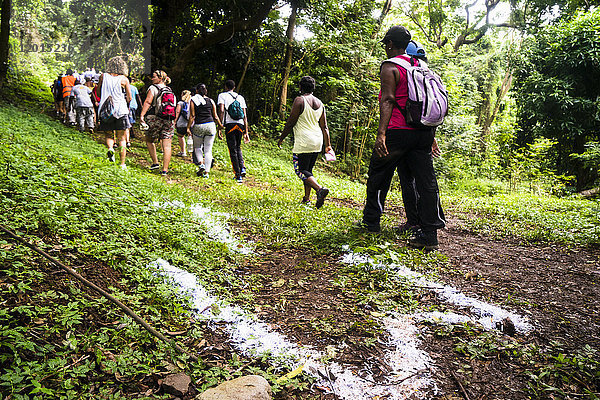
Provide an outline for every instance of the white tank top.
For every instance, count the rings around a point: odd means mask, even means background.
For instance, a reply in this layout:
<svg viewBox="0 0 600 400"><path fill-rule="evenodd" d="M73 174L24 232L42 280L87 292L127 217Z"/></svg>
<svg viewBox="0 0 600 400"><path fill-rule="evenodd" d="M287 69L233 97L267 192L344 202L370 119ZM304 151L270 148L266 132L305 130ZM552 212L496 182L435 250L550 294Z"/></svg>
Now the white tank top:
<svg viewBox="0 0 600 400"><path fill-rule="evenodd" d="M321 151L323 143L323 134L319 124L319 122L324 110L323 103L318 109L314 110L308 102L306 96L302 96L304 101L304 110L300 115L293 129L294 135L294 140L293 153L312 153Z"/></svg>
<svg viewBox="0 0 600 400"><path fill-rule="evenodd" d="M104 73L101 91L101 97L99 105L99 109L101 109L108 96L112 96L115 108L114 115L116 118L120 118L129 114L129 112L125 96L122 89L121 82L122 76L113 76L107 73Z"/></svg>

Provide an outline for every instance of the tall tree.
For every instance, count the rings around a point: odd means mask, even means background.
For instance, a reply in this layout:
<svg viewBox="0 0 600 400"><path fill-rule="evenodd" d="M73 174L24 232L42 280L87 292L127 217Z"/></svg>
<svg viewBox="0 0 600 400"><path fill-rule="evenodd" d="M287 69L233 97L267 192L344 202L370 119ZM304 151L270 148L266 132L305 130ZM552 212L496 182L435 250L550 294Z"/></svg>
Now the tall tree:
<svg viewBox="0 0 600 400"><path fill-rule="evenodd" d="M600 140L600 43L600 8L589 12L581 12L571 20L565 20L556 25L547 27L539 32L537 36L528 38L515 75L516 97L518 108L519 123L521 130L518 137L521 145L534 142L535 138L548 138L557 142L554 155L558 172L562 174L574 174L577 179L577 189L582 190L595 179L590 170L579 163L574 163L570 154L584 154L587 142Z"/></svg>
<svg viewBox="0 0 600 400"><path fill-rule="evenodd" d="M163 40L170 38L178 20L189 18L196 21L206 18L206 24L213 28L209 31L204 27L199 30L194 27L188 32L190 36L180 37L181 41L176 49L177 53L172 68L171 74L174 81L182 78L188 66L192 65L196 55L204 49L215 46L230 40L238 33L256 30L267 17L277 0L263 0L259 2L246 2L242 4L236 4L242 2L212 2L215 10L197 10L207 6L203 2L195 5L199 8L183 7L179 8L180 13L174 16L169 14L169 9L173 14L178 9L172 10L171 1L163 0L157 14L167 14L165 18L155 18L156 29L153 33L153 48L160 35ZM198 15L190 15L191 11L198 11ZM168 61L163 58L163 62Z"/></svg>
<svg viewBox="0 0 600 400"><path fill-rule="evenodd" d="M294 42L294 31L296 26L296 22L298 9L298 1L292 1L292 9L291 14L288 20L288 24L286 34L287 43L286 44L286 51L284 59L284 66L282 74L282 84L280 96L278 113L280 118L284 119L286 108L288 83L292 62Z"/></svg>
<svg viewBox="0 0 600 400"><path fill-rule="evenodd" d="M0 87L1 89L6 79L8 69L9 49L10 27L10 20L12 9L12 5L11 0L2 0L1 18L0 25Z"/></svg>

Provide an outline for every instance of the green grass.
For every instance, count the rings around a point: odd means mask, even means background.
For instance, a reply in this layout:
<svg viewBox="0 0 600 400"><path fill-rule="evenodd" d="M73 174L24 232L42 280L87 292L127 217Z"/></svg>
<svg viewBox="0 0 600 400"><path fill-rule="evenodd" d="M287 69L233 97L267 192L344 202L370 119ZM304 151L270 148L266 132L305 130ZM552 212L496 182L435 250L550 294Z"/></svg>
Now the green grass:
<svg viewBox="0 0 600 400"><path fill-rule="evenodd" d="M190 321L186 305L174 297L173 289L146 266L160 257L181 268L196 273L203 285L213 294L227 300L252 304L252 292L244 288L249 284L236 270L242 260L223 244L207 239L205 229L193 220L189 207L157 208L151 204L180 201L187 206L198 204L229 215L243 241L254 242L259 250L300 249L336 259L345 244L378 260L398 262L423 272L434 271L447 260L441 253L425 254L394 245L398 238L391 228L399 223L388 216L383 218L384 233L376 237L355 232L349 226L360 217L365 190L364 185L326 172L320 165L315 174L320 183L330 188L332 198L350 200L359 206L351 208L328 201L320 211L299 204L304 191L291 166L291 147L278 148L273 141L257 138L243 149L252 183L236 185L228 166L228 153L224 142L217 140L214 151L219 166L206 181L195 176L195 166L175 158L169 176L179 183L172 183L132 163L126 172L107 161L105 148L87 136L67 128L34 110L24 112L10 106L0 106L0 207L0 222L50 252L58 248L78 258L96 260L123 273L122 289L111 287L112 292L161 330L188 329L190 340L202 337L202 330ZM71 282L63 293L48 286L49 277L34 267L44 261L28 249L0 239L0 296L19 295L23 303L0 309L0 393L23 399L42 393L62 398L79 398L97 379L106 392L99 396L126 396L128 383L166 368L166 362L178 365L206 388L223 380L245 363L234 354L227 361L229 368L219 368L191 362L163 344L155 343L147 334L102 299L89 299ZM469 196L445 193L442 187L443 202L455 210L478 217L465 220L472 229L494 236L510 235L529 240L556 241L577 245L598 245L598 201L517 195ZM367 270L360 266L347 266L333 284L351 291L357 300L382 312L418 309L418 298L403 280L384 270ZM93 312L124 325L120 331L110 327L90 331L85 317ZM324 332L337 329L332 323L315 321L316 329ZM267 368L259 372L272 381L282 372ZM46 344L37 338L60 337L61 346ZM135 153L149 160L146 149L135 141ZM375 333L379 328L370 320L360 329ZM388 198L391 203L401 204L397 189ZM31 307L41 302L48 303L47 307ZM300 386L307 384L299 380L293 383ZM250 286L260 285L260 278Z"/></svg>
<svg viewBox="0 0 600 400"><path fill-rule="evenodd" d="M596 200L534 196L529 194L504 194L487 197L447 196L447 200L457 209L471 216L465 219L467 226L477 232L481 232L494 237L500 237L508 235L531 241L556 242L574 246L589 245L600 245L600 202Z"/></svg>

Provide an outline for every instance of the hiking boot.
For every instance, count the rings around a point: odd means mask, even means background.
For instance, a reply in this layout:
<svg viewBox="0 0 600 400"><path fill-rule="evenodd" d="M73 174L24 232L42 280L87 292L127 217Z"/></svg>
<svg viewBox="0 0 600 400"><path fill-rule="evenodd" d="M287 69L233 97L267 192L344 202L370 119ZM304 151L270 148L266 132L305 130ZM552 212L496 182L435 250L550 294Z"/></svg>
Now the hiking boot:
<svg viewBox="0 0 600 400"><path fill-rule="evenodd" d="M107 157L110 162L115 162L115 154L114 150L110 149L107 152Z"/></svg>
<svg viewBox="0 0 600 400"><path fill-rule="evenodd" d="M413 225L407 222L397 227L397 232L401 234L409 233L416 234L418 233L420 229L420 225Z"/></svg>
<svg viewBox="0 0 600 400"><path fill-rule="evenodd" d="M236 178L237 183L239 183L239 184L243 183L243 179L241 176Z"/></svg>
<svg viewBox="0 0 600 400"><path fill-rule="evenodd" d="M167 176L168 172L169 171L163 170L160 172L161 177L162 176Z"/></svg>
<svg viewBox="0 0 600 400"><path fill-rule="evenodd" d="M203 173L204 175L206 169L204 164L200 164L198 167L197 176L203 176Z"/></svg>
<svg viewBox="0 0 600 400"><path fill-rule="evenodd" d="M433 231L431 232L420 232L411 238L408 243L411 247L419 249L423 249L429 251L438 249L438 244L437 231Z"/></svg>
<svg viewBox="0 0 600 400"><path fill-rule="evenodd" d="M308 198L302 198L301 203L301 204L305 205L309 205L310 203L310 199Z"/></svg>
<svg viewBox="0 0 600 400"><path fill-rule="evenodd" d="M244 168L242 168L240 174L240 175L242 178L246 177L246 169Z"/></svg>
<svg viewBox="0 0 600 400"><path fill-rule="evenodd" d="M202 176L204 178L209 178L209 174L208 172L204 172Z"/></svg>
<svg viewBox="0 0 600 400"><path fill-rule="evenodd" d="M315 205L316 208L318 209L322 207L327 196L330 190L324 187L320 187L322 188L317 191L317 199Z"/></svg>
<svg viewBox="0 0 600 400"><path fill-rule="evenodd" d="M379 233L382 229L378 226L371 226L367 225L364 221L360 220L358 220L352 224L352 227L356 230L361 231L365 231L369 233Z"/></svg>
<svg viewBox="0 0 600 400"><path fill-rule="evenodd" d="M148 168L151 170L155 170L160 168L160 165L158 164L153 164Z"/></svg>

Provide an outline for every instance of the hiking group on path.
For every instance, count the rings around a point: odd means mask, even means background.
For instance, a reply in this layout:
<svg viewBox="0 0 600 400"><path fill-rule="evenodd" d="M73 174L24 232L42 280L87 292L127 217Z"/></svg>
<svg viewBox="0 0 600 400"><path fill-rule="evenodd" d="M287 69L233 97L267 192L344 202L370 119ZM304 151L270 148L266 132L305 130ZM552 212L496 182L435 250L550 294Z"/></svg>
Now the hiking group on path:
<svg viewBox="0 0 600 400"><path fill-rule="evenodd" d="M250 141L247 105L244 97L234 91L236 87L234 80L226 80L216 103L209 97L206 85L201 83L190 90L183 90L179 102L169 85L171 81L164 70L155 70L150 77L151 83L142 102L138 89L132 83L127 65L121 56L109 59L104 74L89 68L83 75L69 69L52 84L56 113L65 123L83 130L104 131L109 161L115 162L115 147L119 148L120 167L126 169L126 156L139 109L139 128L144 131L146 144L151 160L150 170L159 170L162 176L168 175L172 152L172 138L177 133L180 151L177 156L186 156L189 149L199 177L208 178L213 163L212 148L217 134L222 140L224 131L235 181L242 184L247 172L241 145ZM403 233L408 232L414 234L408 243L413 247L431 250L438 248L437 230L446 227L432 157L441 155L435 137L435 128L441 124L447 111L447 93L439 78L427 66L425 52L404 26L392 26L381 41L388 58L381 63L379 104L380 116L375 143L369 166L365 204L362 219L354 224L355 228L374 233L381 232L380 220L394 173L399 175L407 221L396 229ZM304 189L303 204L309 204L312 190L316 193L315 208L321 208L330 190L320 185L313 174L313 169L321 151L325 152L326 160L336 160L331 144L324 105L313 93L317 84L311 76L304 76L299 83L300 95L295 98L288 118L278 141L279 147L290 133L294 134L292 161L295 173L301 179ZM159 163L156 142L161 142L163 153L162 167Z"/></svg>

